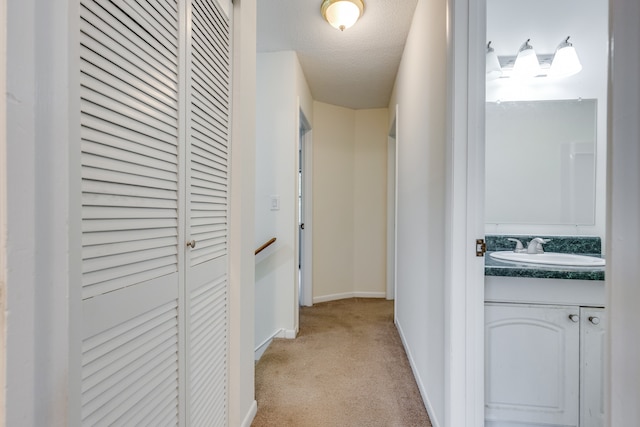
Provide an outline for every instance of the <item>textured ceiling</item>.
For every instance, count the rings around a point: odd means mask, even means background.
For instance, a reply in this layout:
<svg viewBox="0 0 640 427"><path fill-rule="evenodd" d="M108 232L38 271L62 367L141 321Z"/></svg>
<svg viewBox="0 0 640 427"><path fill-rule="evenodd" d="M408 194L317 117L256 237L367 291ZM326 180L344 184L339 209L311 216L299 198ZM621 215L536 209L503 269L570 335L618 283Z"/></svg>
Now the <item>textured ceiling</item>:
<svg viewBox="0 0 640 427"><path fill-rule="evenodd" d="M365 12L359 21L351 28L341 32L330 26L320 15L321 0L258 0L257 33L257 52L268 52L292 50L296 51L314 99L318 101L354 109L387 107L417 0L365 0Z"/></svg>

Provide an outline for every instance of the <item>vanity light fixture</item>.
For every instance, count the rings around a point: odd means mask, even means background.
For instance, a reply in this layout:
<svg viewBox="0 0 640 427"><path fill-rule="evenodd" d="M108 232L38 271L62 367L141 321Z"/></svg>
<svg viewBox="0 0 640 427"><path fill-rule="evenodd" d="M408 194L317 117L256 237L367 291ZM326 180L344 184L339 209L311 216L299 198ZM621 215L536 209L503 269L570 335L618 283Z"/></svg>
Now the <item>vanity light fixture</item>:
<svg viewBox="0 0 640 427"><path fill-rule="evenodd" d="M321 14L333 27L342 31L349 28L355 24L357 20L361 17L364 11L364 4L362 0L323 0L321 7Z"/></svg>
<svg viewBox="0 0 640 427"><path fill-rule="evenodd" d="M540 65L536 54L530 43L530 39L527 39L521 46L518 52L513 68L513 72L512 76L520 78L534 77L540 74Z"/></svg>
<svg viewBox="0 0 640 427"><path fill-rule="evenodd" d="M493 47L491 47L491 41L489 41L487 45L486 60L486 80L494 80L502 76L503 72L497 55Z"/></svg>
<svg viewBox="0 0 640 427"><path fill-rule="evenodd" d="M554 54L547 54L537 55L530 43L530 38L522 44L516 56L497 56L490 41L487 45L486 54L486 80L490 81L498 78L513 77L525 78L538 77L550 77L559 78L573 75L581 71L582 67L575 49L567 36L558 46Z"/></svg>
<svg viewBox="0 0 640 427"><path fill-rule="evenodd" d="M569 37L567 37L557 48L552 60L548 75L551 77L565 77L573 75L581 71L582 67L573 44L569 42Z"/></svg>

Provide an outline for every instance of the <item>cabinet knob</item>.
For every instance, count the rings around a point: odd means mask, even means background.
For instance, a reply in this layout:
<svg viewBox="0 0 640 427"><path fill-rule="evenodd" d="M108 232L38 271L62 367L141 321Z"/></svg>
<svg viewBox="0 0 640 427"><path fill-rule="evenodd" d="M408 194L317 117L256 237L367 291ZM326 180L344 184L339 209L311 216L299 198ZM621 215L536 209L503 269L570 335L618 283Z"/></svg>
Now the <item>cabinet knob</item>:
<svg viewBox="0 0 640 427"><path fill-rule="evenodd" d="M571 314L568 316L571 321L575 323L579 322L579 315L575 314Z"/></svg>
<svg viewBox="0 0 640 427"><path fill-rule="evenodd" d="M590 316L592 317L589 317L589 321L593 324L596 325L600 324L600 320L599 317L594 316Z"/></svg>
<svg viewBox="0 0 640 427"><path fill-rule="evenodd" d="M188 241L186 244L187 247L195 248L196 246L196 241L194 240L190 240L192 241Z"/></svg>

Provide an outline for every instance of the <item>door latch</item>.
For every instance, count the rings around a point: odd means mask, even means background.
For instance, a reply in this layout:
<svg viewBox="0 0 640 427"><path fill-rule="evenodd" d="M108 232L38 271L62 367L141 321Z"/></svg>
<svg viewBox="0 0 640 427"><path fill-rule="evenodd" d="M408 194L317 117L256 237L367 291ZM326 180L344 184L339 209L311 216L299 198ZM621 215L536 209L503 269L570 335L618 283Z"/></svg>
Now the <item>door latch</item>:
<svg viewBox="0 0 640 427"><path fill-rule="evenodd" d="M476 256L479 257L483 257L486 252L486 244L484 239L476 239Z"/></svg>

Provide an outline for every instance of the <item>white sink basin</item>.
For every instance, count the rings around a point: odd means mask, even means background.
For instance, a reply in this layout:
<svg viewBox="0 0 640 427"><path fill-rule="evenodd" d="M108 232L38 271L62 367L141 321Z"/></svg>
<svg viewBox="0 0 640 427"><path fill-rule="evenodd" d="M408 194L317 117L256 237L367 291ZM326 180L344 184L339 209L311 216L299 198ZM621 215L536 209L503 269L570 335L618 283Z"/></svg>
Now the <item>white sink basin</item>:
<svg viewBox="0 0 640 427"><path fill-rule="evenodd" d="M546 252L541 254L518 253L511 251L500 251L490 253L490 256L495 259L508 262L540 265L555 266L578 267L600 267L605 266L605 259L595 257L571 254Z"/></svg>

